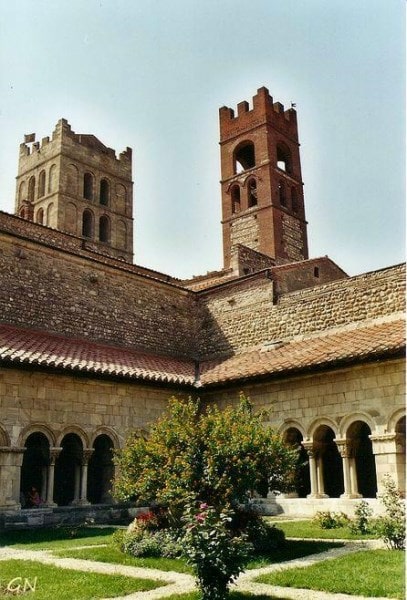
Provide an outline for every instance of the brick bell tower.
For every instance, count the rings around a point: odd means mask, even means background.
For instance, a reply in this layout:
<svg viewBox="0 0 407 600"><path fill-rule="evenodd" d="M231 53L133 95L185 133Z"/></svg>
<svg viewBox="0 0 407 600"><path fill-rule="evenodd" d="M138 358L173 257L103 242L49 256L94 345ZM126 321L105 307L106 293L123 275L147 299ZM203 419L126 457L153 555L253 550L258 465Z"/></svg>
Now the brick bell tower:
<svg viewBox="0 0 407 600"><path fill-rule="evenodd" d="M261 87L253 98L253 108L245 101L238 103L236 117L232 108L220 107L220 133L223 245L224 253L224 268L229 268L236 244L241 244L271 257L279 264L308 259L307 224L305 217L296 112L292 107L286 111L281 103L273 101L267 88Z"/></svg>

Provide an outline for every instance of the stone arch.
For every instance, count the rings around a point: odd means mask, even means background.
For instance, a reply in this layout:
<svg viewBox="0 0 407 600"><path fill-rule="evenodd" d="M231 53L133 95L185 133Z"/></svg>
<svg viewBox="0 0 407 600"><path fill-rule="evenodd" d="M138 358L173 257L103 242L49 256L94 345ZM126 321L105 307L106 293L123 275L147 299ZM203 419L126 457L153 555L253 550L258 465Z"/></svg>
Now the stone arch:
<svg viewBox="0 0 407 600"><path fill-rule="evenodd" d="M37 210L35 222L39 224L43 224L44 222L44 210L42 207Z"/></svg>
<svg viewBox="0 0 407 600"><path fill-rule="evenodd" d="M28 190L27 199L30 201L28 202L33 202L35 198L35 178L36 177L32 176L29 178L28 185Z"/></svg>
<svg viewBox="0 0 407 600"><path fill-rule="evenodd" d="M125 186L117 182L116 187L116 206L115 208L118 213L125 214L126 210L127 194L127 190Z"/></svg>
<svg viewBox="0 0 407 600"><path fill-rule="evenodd" d="M38 508L40 500L45 501L46 497L48 473L48 467L50 460L50 441L43 431L37 430L31 431L26 437L24 444L26 449L23 455L20 482L20 505L30 508ZM34 491L39 495L38 502L33 500Z"/></svg>
<svg viewBox="0 0 407 600"><path fill-rule="evenodd" d="M52 202L48 204L46 211L46 225L49 227L56 227L56 215L55 206L53 202Z"/></svg>
<svg viewBox="0 0 407 600"><path fill-rule="evenodd" d="M388 420L387 427L387 431L388 433L392 433L396 431L396 427L398 422L404 417L404 419L406 415L406 411L405 408L400 408L391 414Z"/></svg>
<svg viewBox="0 0 407 600"><path fill-rule="evenodd" d="M110 197L110 183L108 179L103 177L100 181L99 196L99 203L104 206L108 206L109 205Z"/></svg>
<svg viewBox="0 0 407 600"><path fill-rule="evenodd" d="M33 433L41 432L47 439L50 445L51 446L55 446L55 436L48 426L40 422L32 423L21 430L18 440L18 445L23 447L26 439Z"/></svg>
<svg viewBox="0 0 407 600"><path fill-rule="evenodd" d="M102 215L99 219L99 241L105 243L110 243L111 226L109 217L106 215Z"/></svg>
<svg viewBox="0 0 407 600"><path fill-rule="evenodd" d="M406 415L404 414L399 418L395 425L396 443L396 467L398 488L405 497L406 491Z"/></svg>
<svg viewBox="0 0 407 600"><path fill-rule="evenodd" d="M377 493L377 480L375 459L371 439L372 429L366 421L356 417L349 425L346 431L346 439L350 454L354 461L356 472L358 491L363 497L371 498L375 498Z"/></svg>
<svg viewBox="0 0 407 600"><path fill-rule="evenodd" d="M325 425L331 428L335 433L335 437L338 437L338 427L336 422L328 417L320 417L312 421L308 429L307 435L307 439L312 440L314 436L315 432L320 425Z"/></svg>
<svg viewBox="0 0 407 600"><path fill-rule="evenodd" d="M114 442L108 432L104 431L95 436L92 446L94 450L89 460L88 473L88 499L93 504L103 504L112 502L112 490L114 475L114 464L113 460Z"/></svg>
<svg viewBox="0 0 407 600"><path fill-rule="evenodd" d="M76 235L77 229L78 211L76 205L72 202L67 202L65 209L65 230L68 232Z"/></svg>
<svg viewBox="0 0 407 600"><path fill-rule="evenodd" d="M110 437L113 443L114 449L119 449L121 446L119 438L115 430L111 428L106 426L102 426L97 428L93 434L89 436L89 447L92 447L96 438L101 435L104 434Z"/></svg>
<svg viewBox="0 0 407 600"><path fill-rule="evenodd" d="M89 447L89 438L85 431L80 427L76 425L71 425L64 428L59 434L56 441L57 443L56 445L60 447L62 441L65 436L71 433L77 435L80 439L82 443L84 448Z"/></svg>
<svg viewBox="0 0 407 600"><path fill-rule="evenodd" d="M25 200L26 198L26 190L25 192L26 185L25 181L21 181L19 185L19 190L18 195L19 201Z"/></svg>
<svg viewBox="0 0 407 600"><path fill-rule="evenodd" d="M317 427L313 430L313 451L316 457L319 483L319 492L330 497L338 498L344 491L344 486L342 460L337 446L335 442L335 431L331 424L327 424L327 419L324 419L325 422L320 422Z"/></svg>
<svg viewBox="0 0 407 600"><path fill-rule="evenodd" d="M57 166L56 164L52 164L49 171L48 186L48 193L51 193L57 191Z"/></svg>
<svg viewBox="0 0 407 600"><path fill-rule="evenodd" d="M68 165L67 172L67 182L66 180L67 191L71 196L78 197L79 171L75 164L72 163Z"/></svg>
<svg viewBox="0 0 407 600"><path fill-rule="evenodd" d="M46 174L44 169L42 170L41 170L39 174L38 185L38 198L42 198L45 194L46 186Z"/></svg>
<svg viewBox="0 0 407 600"><path fill-rule="evenodd" d="M81 480L81 470L83 458L83 453L85 445L84 442L85 437L78 435L78 428L68 428L61 436L59 445L62 449L56 461L55 468L55 476L54 499L59 506L65 506L79 501Z"/></svg>
<svg viewBox="0 0 407 600"><path fill-rule="evenodd" d="M295 491L299 498L305 498L311 492L310 477L310 472L308 454L303 444L304 436L300 428L290 423L285 428L282 434L283 440L286 445L298 451L298 454L294 480Z"/></svg>
<svg viewBox="0 0 407 600"><path fill-rule="evenodd" d="M290 419L286 421L278 428L278 433L284 438L284 434L288 429L293 428L297 429L301 434L304 440L306 437L306 431L304 427L303 428L303 424L298 421Z"/></svg>
<svg viewBox="0 0 407 600"><path fill-rule="evenodd" d="M82 216L82 236L93 240L94 232L94 216L92 211L88 209L84 209Z"/></svg>
<svg viewBox="0 0 407 600"><path fill-rule="evenodd" d="M348 430L352 423L356 421L363 421L367 423L372 432L376 430L376 424L374 420L371 415L366 412L361 411L359 412L350 414L343 417L341 421L337 438L345 438Z"/></svg>

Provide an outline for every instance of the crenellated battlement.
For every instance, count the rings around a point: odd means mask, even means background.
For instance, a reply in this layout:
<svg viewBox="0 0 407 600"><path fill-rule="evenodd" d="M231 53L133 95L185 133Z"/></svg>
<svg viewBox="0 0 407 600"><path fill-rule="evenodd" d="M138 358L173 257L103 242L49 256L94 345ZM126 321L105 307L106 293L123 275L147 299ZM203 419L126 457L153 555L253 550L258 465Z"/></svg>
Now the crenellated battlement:
<svg viewBox="0 0 407 600"><path fill-rule="evenodd" d="M95 136L91 134L78 134L72 130L71 126L65 118L61 118L57 123L52 134L52 139L48 136L42 138L41 143L36 140L36 133L24 135L24 141L20 145L20 157L32 156L43 151L50 146L55 147L59 146L69 138L73 143L78 144L92 151L98 152L113 160L124 164L129 163L131 166L132 154L132 150L129 146L117 156L116 151L106 146Z"/></svg>
<svg viewBox="0 0 407 600"><path fill-rule="evenodd" d="M224 106L220 108L219 113L220 118L221 140L222 141L240 133L245 129L250 129L258 125L268 122L274 127L282 129L282 131L297 138L297 119L296 112L294 108L285 109L282 103L273 101L273 97L269 94L269 90L265 87L261 87L257 91L256 95L252 97L252 107L250 107L249 102L245 101L240 102L237 106L237 115L232 108Z"/></svg>

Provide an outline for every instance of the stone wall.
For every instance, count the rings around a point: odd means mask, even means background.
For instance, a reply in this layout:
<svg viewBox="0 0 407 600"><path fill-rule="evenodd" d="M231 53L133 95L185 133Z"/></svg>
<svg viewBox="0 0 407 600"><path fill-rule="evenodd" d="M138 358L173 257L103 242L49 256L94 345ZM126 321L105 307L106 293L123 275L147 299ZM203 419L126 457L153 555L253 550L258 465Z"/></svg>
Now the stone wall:
<svg viewBox="0 0 407 600"><path fill-rule="evenodd" d="M111 344L124 345L148 352L193 357L197 354L196 300L192 293L177 287L135 273L117 261L108 262L88 259L3 234L0 238L0 267L2 275L2 284L0 288L0 321L8 323Z"/></svg>
<svg viewBox="0 0 407 600"><path fill-rule="evenodd" d="M404 284L404 264L307 289L284 294L276 301L271 276L265 273L234 284L221 286L217 289L200 292L200 296L206 308L206 312L200 334L201 356L209 358L229 353L235 353L272 341L285 340L301 335L307 335L350 324L383 317L403 311L405 307Z"/></svg>

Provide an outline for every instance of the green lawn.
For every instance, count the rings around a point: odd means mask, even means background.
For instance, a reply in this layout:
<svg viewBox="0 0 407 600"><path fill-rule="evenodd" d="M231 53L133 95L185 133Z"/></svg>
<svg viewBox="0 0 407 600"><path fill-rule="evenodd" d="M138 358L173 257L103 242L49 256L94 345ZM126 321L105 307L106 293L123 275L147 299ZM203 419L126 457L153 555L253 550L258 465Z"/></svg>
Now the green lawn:
<svg viewBox="0 0 407 600"><path fill-rule="evenodd" d="M379 596L391 598L404 598L404 552L400 551L380 550L374 550L354 553L326 562L322 562L308 567L292 569L258 577L256 581L272 585L318 590L333 593L342 593L372 597Z"/></svg>
<svg viewBox="0 0 407 600"><path fill-rule="evenodd" d="M34 561L16 560L8 560L0 562L0 598L10 598L11 594L4 589L14 578L21 578L21 580L15 580L13 585L23 584L27 579L32 586L36 577L35 592L27 591L27 597L34 600L48 600L61 597L65 600L89 600L126 595L134 592L152 590L164 584L151 580L134 578L120 575L109 575L97 573L84 572L67 569L62 569L54 566L42 564Z"/></svg>
<svg viewBox="0 0 407 600"><path fill-rule="evenodd" d="M276 596L266 595L268 596L246 593L232 591L229 595L229 600L285 600ZM187 594L176 594L166 597L165 600L199 600L201 597L198 592L192 592Z"/></svg>
<svg viewBox="0 0 407 600"><path fill-rule="evenodd" d="M192 571L188 565L180 559L146 558L135 558L128 555L124 554L112 546L96 546L91 548L54 550L56 556L78 558L88 560L93 560L102 562L128 565L147 568L154 568L166 571L173 571L185 573L191 573ZM275 551L267 555L259 556L250 561L246 568L250 569L257 568L268 565L271 563L282 562L326 551L332 548L341 546L341 543L318 542L309 540L299 541L292 541L288 540L284 548Z"/></svg>
<svg viewBox="0 0 407 600"><path fill-rule="evenodd" d="M73 528L64 528L21 530L2 532L0 539L0 546L13 546L26 549L39 550L68 547L75 547L83 545L93 545L109 543L112 533L117 529L112 527L100 528L89 528L85 527L77 529Z"/></svg>
<svg viewBox="0 0 407 600"><path fill-rule="evenodd" d="M299 521L293 520L291 521L277 520L272 518L266 518L268 523L275 524L279 529L283 530L287 537L322 539L347 539L351 540L370 539L376 539L380 536L376 534L370 534L364 535L351 533L348 527L343 527L332 529L322 529L311 520L303 520Z"/></svg>

